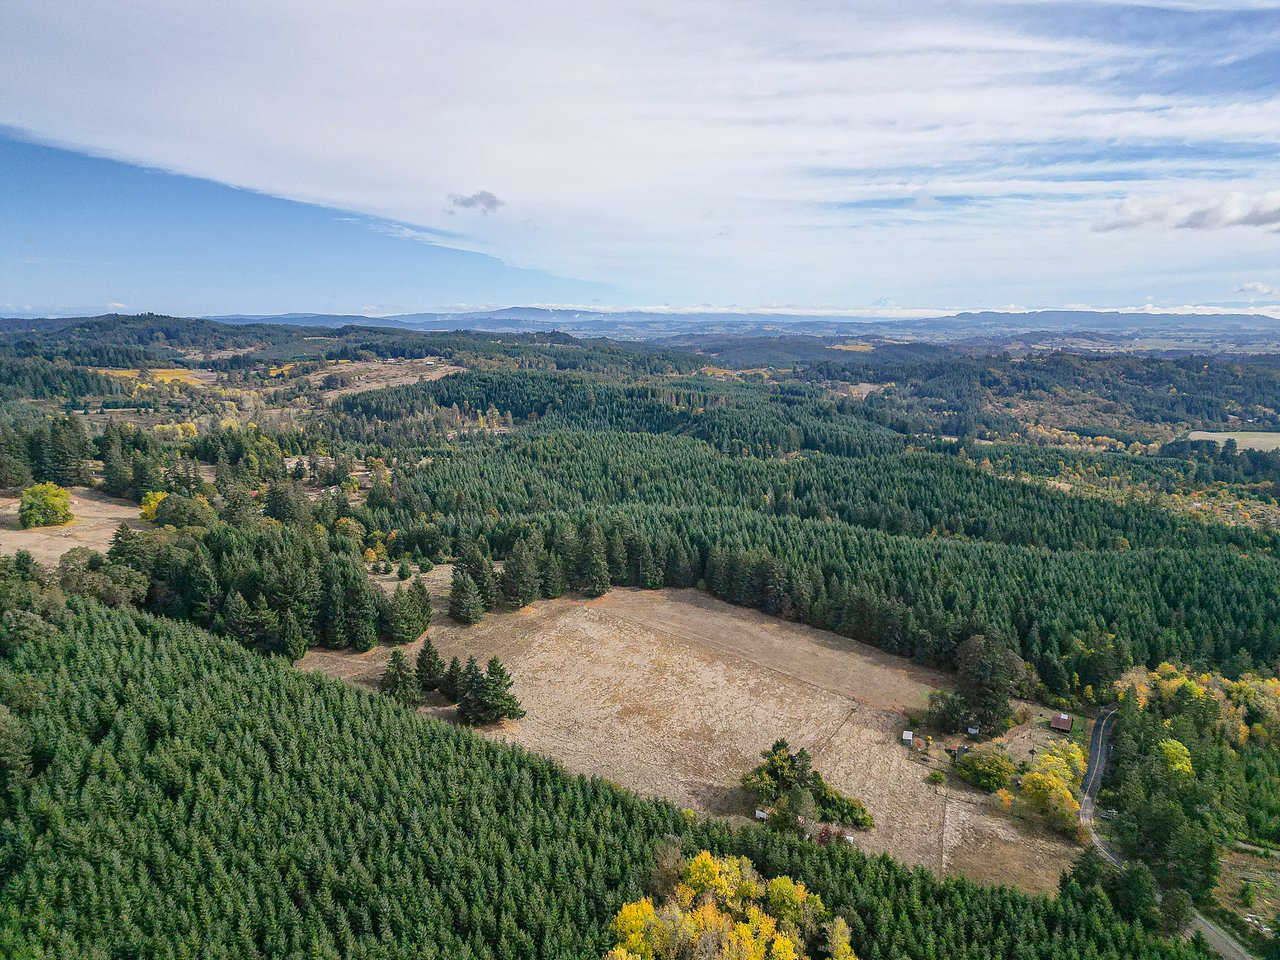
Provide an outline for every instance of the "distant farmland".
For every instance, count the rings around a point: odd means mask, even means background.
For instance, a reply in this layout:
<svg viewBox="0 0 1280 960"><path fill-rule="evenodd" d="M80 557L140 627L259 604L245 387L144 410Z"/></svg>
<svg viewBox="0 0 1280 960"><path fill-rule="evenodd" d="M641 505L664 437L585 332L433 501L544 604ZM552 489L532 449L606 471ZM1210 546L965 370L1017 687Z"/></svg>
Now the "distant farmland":
<svg viewBox="0 0 1280 960"><path fill-rule="evenodd" d="M1223 444L1228 440L1235 440L1239 449L1251 449L1265 451L1280 449L1280 432L1255 432L1243 431L1233 432L1193 431L1187 436L1192 440L1213 440Z"/></svg>

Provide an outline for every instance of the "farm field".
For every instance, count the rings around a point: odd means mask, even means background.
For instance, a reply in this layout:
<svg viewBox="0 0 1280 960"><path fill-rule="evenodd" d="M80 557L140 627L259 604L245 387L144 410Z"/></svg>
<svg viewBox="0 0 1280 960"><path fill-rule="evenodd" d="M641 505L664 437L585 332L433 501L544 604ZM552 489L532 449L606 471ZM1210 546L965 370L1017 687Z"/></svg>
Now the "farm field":
<svg viewBox="0 0 1280 960"><path fill-rule="evenodd" d="M931 771L949 766L940 746L927 761L900 746L903 712L923 705L930 690L949 686L949 677L837 636L721 603L693 590L615 590L601 599L543 601L521 611L491 615L478 627L459 627L439 612L430 634L443 656L500 656L512 674L528 716L488 734L557 759L571 770L605 777L646 795L655 795L708 814L742 819L751 813L751 800L738 788L738 777L756 763L759 752L780 736L810 750L817 766L837 788L861 798L876 818L876 828L855 838L863 848L985 883L1015 883L1032 891L1050 891L1076 852L1076 847L996 809L990 798L957 782L937 787L924 781ZM364 654L313 649L300 667L375 687L390 651L381 647ZM445 610L449 567L437 567L428 577L438 612ZM454 710L437 702L421 709L447 720ZM390 588L395 578L380 578Z"/></svg>
<svg viewBox="0 0 1280 960"><path fill-rule="evenodd" d="M148 373L156 380L162 382L179 382L193 386L206 386L215 383L217 379L216 371L204 369L190 368L149 368ZM137 369L123 369L101 368L101 372L106 374L124 379L138 379L141 372Z"/></svg>
<svg viewBox="0 0 1280 960"><path fill-rule="evenodd" d="M75 547L85 546L105 553L117 528L121 522L140 529L148 525L140 519L140 506L131 502L110 497L86 487L70 487L71 510L75 518L71 523L60 526L26 529L20 527L18 517L19 498L15 496L0 496L0 554L26 550L40 563L56 564L63 554Z"/></svg>
<svg viewBox="0 0 1280 960"><path fill-rule="evenodd" d="M1220 443L1224 443L1228 440L1235 440L1238 448L1243 449L1253 449L1263 451L1270 451L1280 449L1280 432L1237 431L1231 432L1203 431L1191 431L1187 437L1192 440L1214 440Z"/></svg>

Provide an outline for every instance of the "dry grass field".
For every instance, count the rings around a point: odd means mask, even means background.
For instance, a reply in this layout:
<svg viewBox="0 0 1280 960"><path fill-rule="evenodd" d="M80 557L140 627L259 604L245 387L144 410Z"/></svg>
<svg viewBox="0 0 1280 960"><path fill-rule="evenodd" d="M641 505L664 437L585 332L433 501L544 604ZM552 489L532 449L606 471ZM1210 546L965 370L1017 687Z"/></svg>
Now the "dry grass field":
<svg viewBox="0 0 1280 960"><path fill-rule="evenodd" d="M162 382L180 382L193 386L205 386L215 383L217 379L217 373L213 370L186 368L152 368L147 372L156 380ZM100 372L124 379L137 379L140 375L140 371L136 369L122 369L100 368Z"/></svg>
<svg viewBox="0 0 1280 960"><path fill-rule="evenodd" d="M492 615L476 627L460 627L443 615L450 569L440 566L428 577L439 613L430 634L443 656L500 656L512 673L528 717L486 733L552 757L574 771L603 776L631 789L714 815L743 818L753 809L736 782L778 736L811 750L817 767L839 788L862 799L877 819L875 830L856 836L863 848L984 882L1015 883L1035 891L1051 890L1076 848L996 809L990 798L956 782L940 786L925 783L929 772L949 766L940 747L927 759L900 746L904 710L921 707L931 689L949 686L947 676L824 632L727 605L692 590L615 590L601 599L544 601L518 612ZM389 650L380 648L362 655L316 650L303 659L301 667L373 686L381 676ZM421 709L447 720L454 711L438 702ZM395 578L379 578L390 589Z"/></svg>
<svg viewBox="0 0 1280 960"><path fill-rule="evenodd" d="M10 553L26 549L40 563L55 564L69 549L82 546L105 552L116 529L122 522L139 529L148 525L140 519L140 507L132 502L112 498L86 487L71 487L71 512L75 518L71 523L60 526L26 529L20 527L18 517L19 498L15 496L0 496L0 553Z"/></svg>
<svg viewBox="0 0 1280 960"><path fill-rule="evenodd" d="M1226 432L1192 431L1187 435L1190 440L1213 440L1224 444L1227 440L1234 439L1239 449L1252 449L1262 451L1271 451L1280 449L1280 432L1252 432L1248 431Z"/></svg>
<svg viewBox="0 0 1280 960"><path fill-rule="evenodd" d="M311 381L318 385L327 374L338 373L351 376L355 379L351 384L326 392L326 396L333 397L387 387L413 384L423 380L435 380L463 369L436 358L387 361L357 361L334 364L308 376Z"/></svg>

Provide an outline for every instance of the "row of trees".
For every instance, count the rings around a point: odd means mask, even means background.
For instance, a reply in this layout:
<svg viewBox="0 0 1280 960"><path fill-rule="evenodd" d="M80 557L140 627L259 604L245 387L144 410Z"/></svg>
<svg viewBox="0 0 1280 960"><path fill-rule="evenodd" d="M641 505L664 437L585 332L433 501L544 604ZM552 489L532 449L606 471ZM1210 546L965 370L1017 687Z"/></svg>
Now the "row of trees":
<svg viewBox="0 0 1280 960"><path fill-rule="evenodd" d="M464 665L456 655L446 667L431 639L426 638L420 648L415 663L411 664L402 650L392 650L380 685L383 692L405 706L417 706L425 695L438 691L448 701L457 705L460 719L472 725L489 725L505 719L520 719L526 715L512 690L513 680L497 656L491 658L483 671L474 656L469 656Z"/></svg>

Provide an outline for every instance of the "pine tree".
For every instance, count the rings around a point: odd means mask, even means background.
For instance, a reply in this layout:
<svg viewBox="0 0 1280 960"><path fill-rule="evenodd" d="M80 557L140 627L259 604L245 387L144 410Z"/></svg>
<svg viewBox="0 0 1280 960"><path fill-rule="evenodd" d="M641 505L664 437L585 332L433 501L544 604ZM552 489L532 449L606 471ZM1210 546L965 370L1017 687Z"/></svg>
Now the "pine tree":
<svg viewBox="0 0 1280 960"><path fill-rule="evenodd" d="M442 677L438 687L439 691L444 695L449 702L457 703L461 694L462 664L458 657L454 656L451 660Z"/></svg>
<svg viewBox="0 0 1280 960"><path fill-rule="evenodd" d="M541 597L542 581L542 573L540 566L542 561L540 545L531 538L518 541L513 548L504 569L501 582L502 594L505 601L517 608L523 608Z"/></svg>
<svg viewBox="0 0 1280 960"><path fill-rule="evenodd" d="M217 578L214 573L207 550L202 546L196 550L188 567L187 584L190 599L189 606L190 616L193 621L203 626L209 626L215 617L221 592Z"/></svg>
<svg viewBox="0 0 1280 960"><path fill-rule="evenodd" d="M249 606L240 593L233 589L228 594L222 606L222 628L228 635L242 644L248 645L254 642L252 617Z"/></svg>
<svg viewBox="0 0 1280 960"><path fill-rule="evenodd" d="M132 469L128 460L123 454L118 440L113 437L106 447L103 454L103 489L112 496L125 497L129 494L132 481Z"/></svg>
<svg viewBox="0 0 1280 960"><path fill-rule="evenodd" d="M415 706L420 700L420 686L414 670L402 651L397 649L391 652L387 667L380 684L382 692L405 706Z"/></svg>
<svg viewBox="0 0 1280 960"><path fill-rule="evenodd" d="M407 593L415 611L418 634L426 630L431 624L433 617L433 607L430 594L423 579L419 576L410 583Z"/></svg>
<svg viewBox="0 0 1280 960"><path fill-rule="evenodd" d="M481 542L479 540L470 542L461 552L457 564L471 578L479 593L485 611L495 608L498 598L498 586L497 577L491 560L481 547Z"/></svg>
<svg viewBox="0 0 1280 960"><path fill-rule="evenodd" d="M442 684L446 669L444 662L431 639L427 637L423 642L417 654L416 663L417 676L420 688L423 693L427 693L437 690Z"/></svg>
<svg viewBox="0 0 1280 960"><path fill-rule="evenodd" d="M485 608L475 581L460 567L455 567L452 580L449 611L452 618L461 624L470 625L478 623L483 619Z"/></svg>
<svg viewBox="0 0 1280 960"><path fill-rule="evenodd" d="M496 655L489 662L485 671L482 702L482 723L492 723L504 719L519 719L525 717L525 712L512 691L513 681Z"/></svg>
<svg viewBox="0 0 1280 960"><path fill-rule="evenodd" d="M393 642L403 644L409 643L416 639L422 632L417 600L410 592L397 585L391 601L391 622L390 637Z"/></svg>
<svg viewBox="0 0 1280 960"><path fill-rule="evenodd" d="M583 590L589 596L599 597L608 592L612 584L606 550L605 540L598 527L592 522L585 539L582 576Z"/></svg>
<svg viewBox="0 0 1280 960"><path fill-rule="evenodd" d="M280 618L278 652L284 656L292 662L296 662L304 657L307 651L307 642L306 637L297 619L291 610L286 610Z"/></svg>
<svg viewBox="0 0 1280 960"><path fill-rule="evenodd" d="M461 719L468 723L482 723L486 691L484 674L480 669L474 655L470 655L462 669L458 686L458 712Z"/></svg>
<svg viewBox="0 0 1280 960"><path fill-rule="evenodd" d="M564 592L567 586L565 578L564 565L557 553L552 552L548 554L542 584L542 596L547 599L554 599L560 597Z"/></svg>
<svg viewBox="0 0 1280 960"><path fill-rule="evenodd" d="M279 627L278 619L274 611L270 608L264 595L259 594L250 609L249 628L254 641L262 646L271 646Z"/></svg>
<svg viewBox="0 0 1280 960"><path fill-rule="evenodd" d="M400 581L408 581L412 575L412 571L409 563L407 559L402 559L397 570L397 576Z"/></svg>

